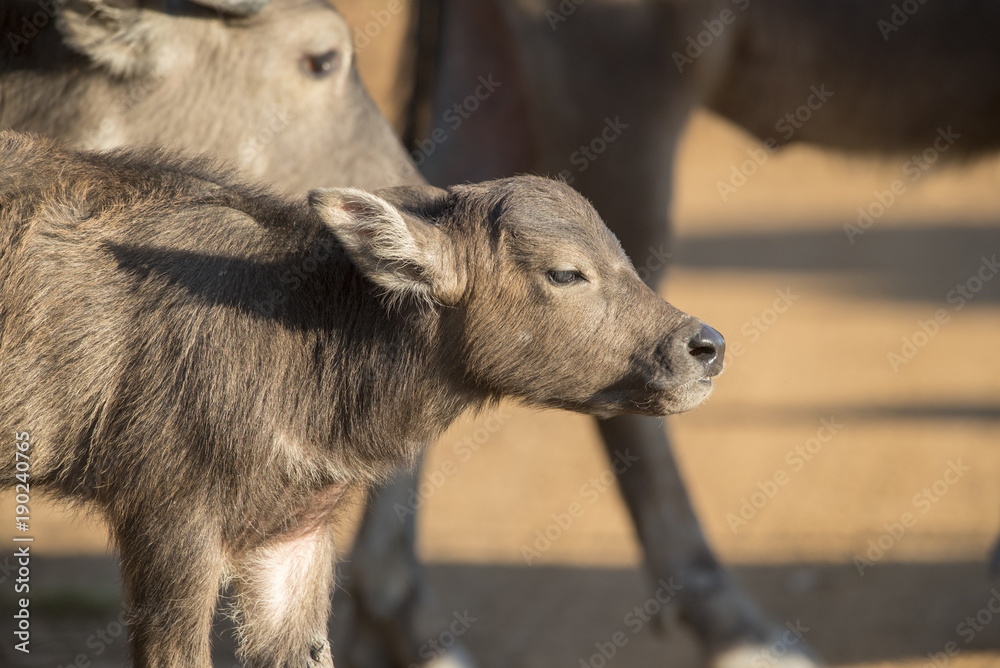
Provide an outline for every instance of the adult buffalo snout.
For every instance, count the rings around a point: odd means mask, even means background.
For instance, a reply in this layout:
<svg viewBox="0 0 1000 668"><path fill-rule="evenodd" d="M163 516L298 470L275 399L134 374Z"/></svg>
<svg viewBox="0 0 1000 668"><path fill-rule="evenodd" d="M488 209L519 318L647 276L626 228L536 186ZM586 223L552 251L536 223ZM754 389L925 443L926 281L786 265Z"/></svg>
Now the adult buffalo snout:
<svg viewBox="0 0 1000 668"><path fill-rule="evenodd" d="M686 346L688 353L704 367L706 376L715 376L720 374L723 369L725 350L725 339L716 329L702 323L700 328L688 339Z"/></svg>

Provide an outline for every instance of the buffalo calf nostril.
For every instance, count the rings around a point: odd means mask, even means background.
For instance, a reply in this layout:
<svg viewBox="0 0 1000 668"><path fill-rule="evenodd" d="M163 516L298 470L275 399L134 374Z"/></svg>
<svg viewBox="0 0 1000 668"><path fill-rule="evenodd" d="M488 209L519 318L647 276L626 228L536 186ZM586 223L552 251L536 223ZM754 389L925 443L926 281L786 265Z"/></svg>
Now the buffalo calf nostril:
<svg viewBox="0 0 1000 668"><path fill-rule="evenodd" d="M707 366L710 365L724 354L725 346L725 341L720 333L707 325L703 325L696 335L689 340L688 345L688 353Z"/></svg>
<svg viewBox="0 0 1000 668"><path fill-rule="evenodd" d="M698 359L709 362L718 354L714 347L707 346L696 346L692 347L693 343L689 347L690 354Z"/></svg>

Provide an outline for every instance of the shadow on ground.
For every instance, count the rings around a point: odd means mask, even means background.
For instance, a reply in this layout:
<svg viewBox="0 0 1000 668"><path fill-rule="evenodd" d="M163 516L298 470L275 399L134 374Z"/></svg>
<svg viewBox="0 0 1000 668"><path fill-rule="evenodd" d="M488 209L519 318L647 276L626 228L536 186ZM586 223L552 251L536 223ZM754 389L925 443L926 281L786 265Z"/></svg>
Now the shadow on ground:
<svg viewBox="0 0 1000 668"><path fill-rule="evenodd" d="M980 651L1000 648L1000 625L987 605L1000 610L1000 584L990 579L982 562L918 564L876 564L861 575L853 564L752 565L735 568L735 574L775 618L798 626L831 664L886 661L927 656L954 640L962 650ZM438 564L428 567L446 613L465 618L461 639L474 651L485 668L505 666L587 666L597 643L605 643L619 630L630 640L617 653L612 664L625 667L665 664L682 668L699 665L695 647L685 632L661 633L657 624L643 622L633 611L647 602L650 594L638 569L617 568L542 567L460 564ZM12 652L10 621L12 609L9 593L4 594L1 665L98 668L124 665L125 657L116 563L111 557L36 559L32 566L31 655ZM231 650L231 634L219 623L215 665L226 668L236 665Z"/></svg>
<svg viewBox="0 0 1000 668"><path fill-rule="evenodd" d="M752 405L731 405L718 408L716 414L721 419L734 426L745 423L757 424L782 420L816 419L818 415L833 414L854 424L865 422L883 422L895 420L904 420L908 422L958 423L981 422L993 423L1000 422L1000 403L983 402L947 403L922 402L893 405L873 405L861 406L849 404L827 406L821 411L811 407L776 407Z"/></svg>
<svg viewBox="0 0 1000 668"><path fill-rule="evenodd" d="M843 273L854 278L853 289L862 296L943 303L948 292L959 284L965 285L972 279L969 289L977 287L974 278L983 264L983 258L1000 257L1000 227L984 227L958 221L934 226L919 225L879 228L875 225L851 244L843 229L843 221L831 221L827 228L783 231L751 231L733 234L684 236L677 240L674 256L679 266L698 269L756 271L822 272ZM997 271L994 267L971 301L980 305L1000 302L1000 280L991 280Z"/></svg>

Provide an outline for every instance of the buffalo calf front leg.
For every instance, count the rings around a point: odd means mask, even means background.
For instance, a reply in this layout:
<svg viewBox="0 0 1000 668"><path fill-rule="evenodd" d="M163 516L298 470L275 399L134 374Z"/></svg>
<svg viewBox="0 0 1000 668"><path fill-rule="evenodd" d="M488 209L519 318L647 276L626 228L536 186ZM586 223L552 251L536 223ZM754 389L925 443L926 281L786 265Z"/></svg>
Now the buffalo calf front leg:
<svg viewBox="0 0 1000 668"><path fill-rule="evenodd" d="M213 615L225 566L219 533L211 523L186 522L183 526L159 524L145 519L153 514L136 514L112 519L111 524L121 555L121 569L129 611L129 634L132 659L136 668L211 668L210 638ZM165 538L175 537L184 544L182 550Z"/></svg>

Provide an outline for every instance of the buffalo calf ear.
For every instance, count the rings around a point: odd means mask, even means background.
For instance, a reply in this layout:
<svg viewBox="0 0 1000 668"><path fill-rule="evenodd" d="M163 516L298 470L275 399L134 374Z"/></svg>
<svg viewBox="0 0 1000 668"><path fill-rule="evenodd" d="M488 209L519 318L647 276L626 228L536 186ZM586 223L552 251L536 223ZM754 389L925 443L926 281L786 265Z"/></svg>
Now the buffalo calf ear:
<svg viewBox="0 0 1000 668"><path fill-rule="evenodd" d="M113 76L125 78L146 74L155 70L155 57L150 22L145 20L136 0L69 0L59 6L56 23L68 47L88 57L94 64L107 69Z"/></svg>
<svg viewBox="0 0 1000 668"><path fill-rule="evenodd" d="M443 189L427 185L419 186L398 186L381 189L373 192L402 211L426 219L432 219L437 218L444 214L450 202L449 193Z"/></svg>
<svg viewBox="0 0 1000 668"><path fill-rule="evenodd" d="M446 232L416 216L402 214L398 208L382 197L356 188L316 189L309 193L309 204L338 239L356 267L372 281L394 294L408 294L446 305L455 305L464 291L464 279L460 271L454 242Z"/></svg>

